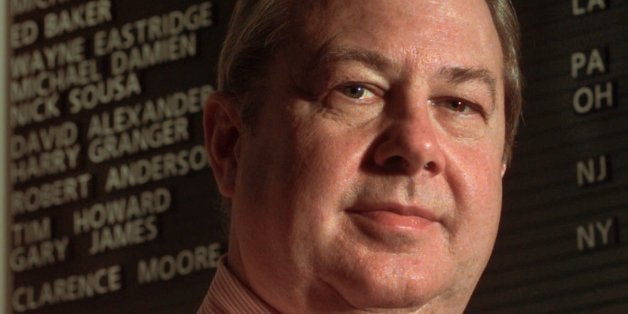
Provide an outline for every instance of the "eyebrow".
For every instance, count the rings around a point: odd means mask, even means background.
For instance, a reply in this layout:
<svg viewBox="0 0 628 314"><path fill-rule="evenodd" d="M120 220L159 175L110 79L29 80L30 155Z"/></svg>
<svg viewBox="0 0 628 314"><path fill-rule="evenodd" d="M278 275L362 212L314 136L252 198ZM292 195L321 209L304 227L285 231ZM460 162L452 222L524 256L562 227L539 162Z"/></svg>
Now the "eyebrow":
<svg viewBox="0 0 628 314"><path fill-rule="evenodd" d="M439 70L439 75L449 82L450 82L456 85L462 84L467 82L478 81L484 84L488 89L490 93L492 98L493 104L495 103L497 81L495 77L491 71L482 68L480 69L456 67L444 67Z"/></svg>
<svg viewBox="0 0 628 314"><path fill-rule="evenodd" d="M296 68L292 75L292 79L299 93L305 97L315 98L318 94L312 92L301 84L303 78L309 78L325 76L330 67L337 63L348 61L358 62L379 72L390 72L398 67L394 65L392 61L384 56L374 51L353 49L344 47L332 47L333 40L329 40L317 48L314 53L308 57L304 63L303 67Z"/></svg>
<svg viewBox="0 0 628 314"><path fill-rule="evenodd" d="M310 61L308 69L310 70L319 69L338 62L347 61L356 61L381 72L386 72L400 70L398 65L394 64L389 58L376 52L367 50L359 50L344 48L329 48L329 42L320 48ZM487 87L492 99L493 106L495 108L497 80L493 72L485 68L471 68L455 66L445 66L440 69L437 75L447 81L455 85L463 84L468 82L479 81Z"/></svg>
<svg viewBox="0 0 628 314"><path fill-rule="evenodd" d="M376 52L367 50L359 50L342 47L330 47L332 43L331 40L320 47L316 53L311 58L307 64L307 72L320 71L333 64L345 61L353 61L361 63L371 68L380 72L390 72L399 68L390 59Z"/></svg>
<svg viewBox="0 0 628 314"><path fill-rule="evenodd" d="M366 50L332 49L334 50L326 50L319 60L324 64L328 64L343 61L357 61L382 72L386 72L389 71L395 67L391 61L387 58L378 53Z"/></svg>

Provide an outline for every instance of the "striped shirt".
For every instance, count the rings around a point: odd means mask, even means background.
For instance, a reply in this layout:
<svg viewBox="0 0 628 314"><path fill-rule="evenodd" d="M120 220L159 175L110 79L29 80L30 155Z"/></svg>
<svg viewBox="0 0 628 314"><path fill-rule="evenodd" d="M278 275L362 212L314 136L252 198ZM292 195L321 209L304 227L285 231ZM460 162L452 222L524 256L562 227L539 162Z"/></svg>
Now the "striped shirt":
<svg viewBox="0 0 628 314"><path fill-rule="evenodd" d="M239 280L228 268L226 264L226 255L220 258L217 271L202 304L196 314L233 313L278 313L258 297Z"/></svg>

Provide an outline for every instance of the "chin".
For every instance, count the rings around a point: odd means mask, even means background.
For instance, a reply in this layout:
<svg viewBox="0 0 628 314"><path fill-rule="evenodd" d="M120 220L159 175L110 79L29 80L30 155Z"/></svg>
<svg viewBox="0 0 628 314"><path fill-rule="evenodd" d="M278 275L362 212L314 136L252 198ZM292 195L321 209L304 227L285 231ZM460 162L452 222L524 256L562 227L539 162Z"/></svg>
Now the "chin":
<svg viewBox="0 0 628 314"><path fill-rule="evenodd" d="M415 313L462 313L464 310L471 296L471 290L451 287L444 289L441 287L433 287L433 283L428 285L420 284L404 288L398 287L388 290L385 288L375 292L376 287L372 290L359 295L355 295L354 305L356 309L368 312L400 312L407 313L411 312Z"/></svg>
<svg viewBox="0 0 628 314"><path fill-rule="evenodd" d="M398 263L394 263L378 267L377 263L371 263L371 265L354 269L352 274L355 278L349 278L341 284L341 288L337 289L347 302L355 308L362 310L382 310L403 309L407 311L417 310L439 299L454 285L453 272L447 271L448 267L439 268L436 272L426 269L416 272L416 266L404 266Z"/></svg>

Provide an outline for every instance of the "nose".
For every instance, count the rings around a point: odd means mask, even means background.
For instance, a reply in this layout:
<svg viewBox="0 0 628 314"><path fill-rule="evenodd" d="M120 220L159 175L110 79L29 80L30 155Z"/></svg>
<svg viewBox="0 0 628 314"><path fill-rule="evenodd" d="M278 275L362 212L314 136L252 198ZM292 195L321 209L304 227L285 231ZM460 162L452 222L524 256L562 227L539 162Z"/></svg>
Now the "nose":
<svg viewBox="0 0 628 314"><path fill-rule="evenodd" d="M422 172L430 176L434 176L442 172L445 167L445 157L437 137L435 126L429 115L429 104L414 106L391 119L374 150L374 162L381 172L409 175L415 175Z"/></svg>

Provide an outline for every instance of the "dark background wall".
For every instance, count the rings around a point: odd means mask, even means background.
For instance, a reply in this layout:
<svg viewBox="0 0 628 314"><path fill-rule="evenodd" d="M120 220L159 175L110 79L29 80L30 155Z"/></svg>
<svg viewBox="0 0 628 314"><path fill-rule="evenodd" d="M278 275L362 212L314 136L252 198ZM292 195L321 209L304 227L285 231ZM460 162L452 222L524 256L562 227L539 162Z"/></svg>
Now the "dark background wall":
<svg viewBox="0 0 628 314"><path fill-rule="evenodd" d="M161 313L192 312L198 305L215 270L216 261L225 249L225 236L214 185L204 154L201 110L207 94L213 90L216 60L232 6L231 1L134 1L100 0L30 1L10 1L13 22L9 35L12 55L8 68L10 99L9 177L13 190L10 196L11 205L6 213L13 222L9 227L10 245L7 254L13 282L8 300L14 312L77 313Z"/></svg>
<svg viewBox="0 0 628 314"><path fill-rule="evenodd" d="M9 61L9 178L12 189L8 211L10 242L6 254L12 278L8 299L14 312L49 313L156 313L193 312L201 300L215 269L216 258L225 250L225 234L214 184L202 155L201 108L205 95L213 89L216 59L232 5L231 0L181 1L56 0L45 1L11 0L9 42L12 55ZM524 68L527 80L525 118L515 152L513 164L506 177L503 220L495 253L470 305L469 312L624 311L628 310L628 252L622 226L627 225L628 195L628 112L624 103L628 65L628 3L619 0L527 1L515 1L523 27Z"/></svg>
<svg viewBox="0 0 628 314"><path fill-rule="evenodd" d="M562 1L521 0L515 2L523 27L524 70L527 80L525 115L512 167L506 175L503 217L494 255L469 307L469 312L488 313L520 312L525 313L554 312L566 313L583 312L628 313L628 235L625 231L628 220L628 108L626 103L628 86L628 2L619 0L593 1L584 0Z"/></svg>

